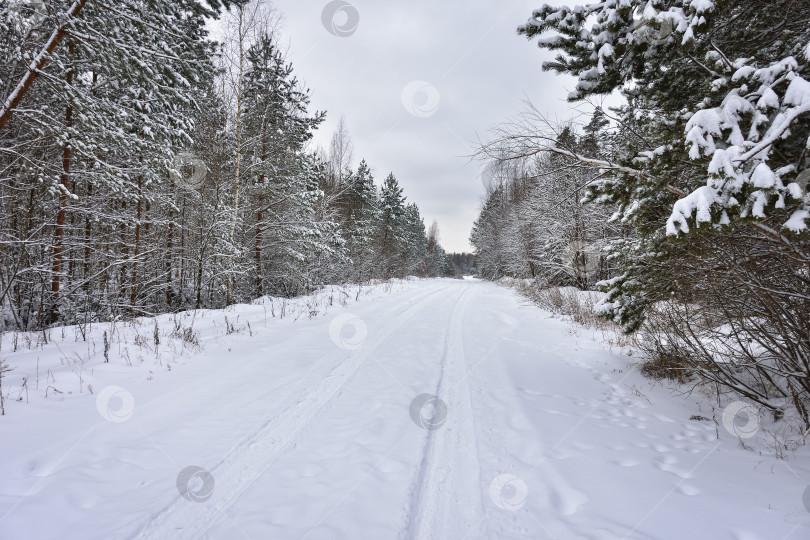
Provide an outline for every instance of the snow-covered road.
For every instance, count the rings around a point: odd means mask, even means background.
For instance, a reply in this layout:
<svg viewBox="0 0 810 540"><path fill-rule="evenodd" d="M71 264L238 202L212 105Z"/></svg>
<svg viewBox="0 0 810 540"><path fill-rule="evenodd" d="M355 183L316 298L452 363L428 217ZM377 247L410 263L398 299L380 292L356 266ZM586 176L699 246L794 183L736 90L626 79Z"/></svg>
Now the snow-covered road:
<svg viewBox="0 0 810 540"><path fill-rule="evenodd" d="M27 372L30 403L12 401L0 421L0 539L380 539L776 539L810 538L810 513L801 500L810 478L806 448L782 462L756 450L767 442L752 436L745 447L719 423L689 417L721 418L702 395L678 396L639 377L619 347L609 351L601 333L576 327L520 300L512 291L478 280L433 280L402 283L392 290L316 317L278 320L259 305L200 313L195 323L202 349L194 354L148 353L149 348L112 345L110 364L104 364L99 325L93 348L72 336L10 354L8 336L1 350L15 370L5 377L14 384ZM43 365L34 392L33 367L37 360L71 368L49 374ZM172 317L159 318L158 333L169 328ZM141 332L153 341L151 325Z"/></svg>

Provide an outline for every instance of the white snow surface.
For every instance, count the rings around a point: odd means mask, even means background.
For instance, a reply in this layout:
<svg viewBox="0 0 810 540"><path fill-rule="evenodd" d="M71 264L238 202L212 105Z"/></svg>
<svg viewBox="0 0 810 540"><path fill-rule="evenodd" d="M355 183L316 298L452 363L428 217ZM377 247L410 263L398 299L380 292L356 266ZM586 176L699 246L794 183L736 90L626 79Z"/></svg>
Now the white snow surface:
<svg viewBox="0 0 810 540"><path fill-rule="evenodd" d="M6 416L0 417L0 539L438 539L800 539L810 537L810 514L802 499L810 481L806 446L780 460L769 455L764 431L743 441L724 429L717 403L699 393L677 392L641 378L627 349L606 346L602 333L577 327L527 303L509 289L479 280L409 280L359 289L329 290L287 303L282 320L280 299L176 316L183 330L193 324L199 348L169 335L175 327L172 316L88 327L86 342L77 328L53 329L45 345L41 333L17 336L17 351L6 333L0 355L13 369L5 375ZM178 474L191 465L205 470L186 483L188 501L178 490ZM104 331L110 340L109 363L104 363ZM160 345L153 344L156 319ZM690 420L694 414L718 420Z"/></svg>

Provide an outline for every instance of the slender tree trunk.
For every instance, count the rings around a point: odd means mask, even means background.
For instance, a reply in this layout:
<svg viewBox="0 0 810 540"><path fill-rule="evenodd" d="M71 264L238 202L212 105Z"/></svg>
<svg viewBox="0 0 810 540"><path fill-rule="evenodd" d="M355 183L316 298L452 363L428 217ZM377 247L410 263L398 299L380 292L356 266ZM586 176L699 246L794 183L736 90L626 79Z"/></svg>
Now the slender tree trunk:
<svg viewBox="0 0 810 540"><path fill-rule="evenodd" d="M141 169L141 173L138 176L137 181L138 195L136 209L135 236L133 250L133 257L131 281L130 292L130 308L134 309L137 298L137 289L138 269L139 263L138 258L140 254L141 225L143 206L143 173ZM138 106L143 112L143 104L146 100L146 97L142 92L141 97L142 104ZM143 168L143 154L141 153L139 160L140 167ZM144 133L142 129L140 137L144 140Z"/></svg>
<svg viewBox="0 0 810 540"><path fill-rule="evenodd" d="M173 277L172 273L173 253L173 229L174 229L172 220L169 219L168 230L164 272L166 277L166 296L165 298L167 309L170 309L173 303L173 294L172 287ZM170 219L174 215L170 210Z"/></svg>
<svg viewBox="0 0 810 540"><path fill-rule="evenodd" d="M263 296L262 250L262 229L263 209L264 199L263 194L265 178L264 169L264 164L267 158L266 137L266 128L267 120L265 115L262 125L262 155L261 153L262 169L259 178L258 210L256 220L255 254L256 272L256 287L259 298Z"/></svg>
<svg viewBox="0 0 810 540"><path fill-rule="evenodd" d="M84 281L83 288L85 291L89 291L90 283L88 279L90 272L91 263L90 262L91 255L92 235L92 223L89 215L85 215L84 240L84 253L82 274ZM86 196L88 200L91 200L93 193L93 184L88 180L86 190Z"/></svg>
<svg viewBox="0 0 810 540"><path fill-rule="evenodd" d="M140 252L140 239L141 231L143 180L143 175L138 175L138 199L136 207L136 215L135 236L133 250L133 258L130 293L130 308L134 308L136 303L137 295L138 263L138 259Z"/></svg>
<svg viewBox="0 0 810 540"><path fill-rule="evenodd" d="M50 322L54 323L58 318L59 295L60 289L60 277L62 266L66 198L65 192L68 188L71 162L71 144L69 135L64 143L62 161L62 173L60 177L60 183L61 187L54 239L53 261L51 289L53 303L51 307ZM72 127L73 110L71 100L73 96L69 95L65 115L65 125L68 130ZM66 73L66 82L68 86L72 86L74 72L71 66ZM68 50L70 58L74 51L74 43L70 40Z"/></svg>
<svg viewBox="0 0 810 540"><path fill-rule="evenodd" d="M91 264L90 260L91 252L91 247L93 239L92 234L92 223L88 212L85 216L84 245L84 254L82 276L84 280L83 287L85 293L89 292L90 286L89 276L91 271ZM92 201L93 191L93 183L88 179L86 183L86 201ZM93 71L92 80L93 88L96 84L98 79L98 74Z"/></svg>
<svg viewBox="0 0 810 540"><path fill-rule="evenodd" d="M196 290L195 309L201 309L201 296L203 285L203 269L205 258L205 254L206 248L205 244L202 244L200 250L198 262L196 281Z"/></svg>
<svg viewBox="0 0 810 540"><path fill-rule="evenodd" d="M262 225L263 214L262 210L263 200L263 195L261 192L258 197L258 204L259 208L257 212L257 216L255 244L256 283L257 292L259 297L263 296L262 254L262 250L261 246L262 242Z"/></svg>
<svg viewBox="0 0 810 540"><path fill-rule="evenodd" d="M241 147L242 137L242 89L244 65L244 7L238 7L238 45L239 49L237 90L236 95L237 100L236 115L236 144L235 167L235 181L234 208L232 222L229 237L230 244L228 249L232 249L238 217L239 206L240 184ZM228 273L227 279L226 296L226 305L232 305L232 289L233 273L231 268Z"/></svg>
<svg viewBox="0 0 810 540"><path fill-rule="evenodd" d="M179 265L180 265L179 272L179 286L181 293L178 299L178 307L183 298L182 291L184 290L186 279L186 254L185 245L186 233L185 235L186 227L186 202L185 195L183 195L183 201L181 213L179 234L180 238L180 243L179 256L180 260Z"/></svg>

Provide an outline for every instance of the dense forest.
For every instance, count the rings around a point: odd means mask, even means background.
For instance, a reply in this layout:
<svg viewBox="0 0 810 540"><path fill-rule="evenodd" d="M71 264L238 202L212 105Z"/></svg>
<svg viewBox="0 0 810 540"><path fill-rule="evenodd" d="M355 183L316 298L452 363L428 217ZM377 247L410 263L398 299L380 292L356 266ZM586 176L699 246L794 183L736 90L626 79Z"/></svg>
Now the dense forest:
<svg viewBox="0 0 810 540"><path fill-rule="evenodd" d="M557 55L542 68L578 78L568 101L595 112L562 125L551 122L529 102L521 115L497 126L478 154L487 162L489 188L471 236L482 277L533 278L538 287L573 286L607 293L595 310L636 337L646 356L648 373L681 381L697 380L720 392L743 396L779 418L791 411L803 431L810 427L810 239L808 235L810 154L810 1L771 2L758 0L609 0L589 5L539 8L517 32ZM602 106L609 95L622 97L618 106Z"/></svg>
<svg viewBox="0 0 810 540"><path fill-rule="evenodd" d="M312 145L313 133L325 119L325 112L312 110L309 89L300 83L279 42L279 13L266 3L210 0L124 0L113 2L0 2L0 76L3 107L0 122L0 329L24 329L204 307L217 308L267 295L298 296L326 284L415 275L432 276L449 273L435 224L427 231L418 207L408 202L394 173L375 179L372 165L363 161L352 168L352 142L342 120L327 150ZM214 41L207 30L216 18L222 34Z"/></svg>
<svg viewBox="0 0 810 540"><path fill-rule="evenodd" d="M598 314L640 338L650 372L680 380L701 380L754 401L778 416L790 409L810 428L810 244L807 224L810 219L810 2L802 0L775 3L762 0L610 0L588 6L538 8L517 32L557 55L542 68L578 79L568 100L590 111L564 124L554 123L528 101L522 115L496 126L477 154L486 162L484 202L470 237L476 254L445 254L436 221L426 227L419 208L408 200L394 173L380 174L364 159L355 162L350 134L342 118L326 150L312 142L327 113L311 108L311 90L301 83L279 40L280 14L267 3L238 0L17 1L0 1L0 307L0 329L29 329L248 302L264 295L297 296L326 285L414 275L530 278L539 287L570 286L604 292ZM210 36L211 21L217 20L218 36Z"/></svg>

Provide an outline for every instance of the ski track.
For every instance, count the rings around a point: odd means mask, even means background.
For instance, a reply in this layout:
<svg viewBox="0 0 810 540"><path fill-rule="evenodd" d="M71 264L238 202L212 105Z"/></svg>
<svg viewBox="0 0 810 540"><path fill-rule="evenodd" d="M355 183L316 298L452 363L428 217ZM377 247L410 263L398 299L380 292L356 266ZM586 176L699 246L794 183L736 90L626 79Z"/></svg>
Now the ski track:
<svg viewBox="0 0 810 540"><path fill-rule="evenodd" d="M364 363L388 337L419 313L425 301L442 293L446 286L423 294L412 300L412 305L385 325L372 342L353 352L345 361L340 363L304 396L294 396L275 410L262 424L258 430L238 443L211 473L217 477L217 489L207 505L192 504L180 497L146 524L132 539L139 540L160 540L166 538L167 531L172 531L172 538L198 539L221 518L223 514L256 479L295 443L299 433L323 411Z"/></svg>
<svg viewBox="0 0 810 540"><path fill-rule="evenodd" d="M446 403L448 413L446 423L437 429L427 431L421 462L411 493L409 517L407 525L400 533L400 538L426 539L431 538L463 538L472 532L481 516L483 504L481 498L477 447L461 332L465 313L474 291L468 286L456 301L448 325L442 359L440 377L435 394Z"/></svg>

